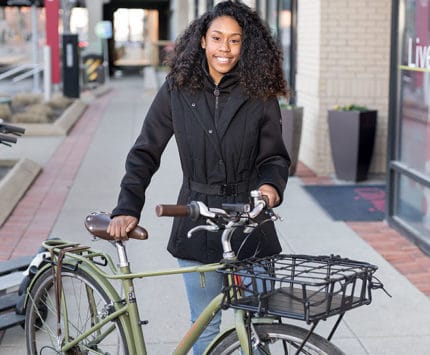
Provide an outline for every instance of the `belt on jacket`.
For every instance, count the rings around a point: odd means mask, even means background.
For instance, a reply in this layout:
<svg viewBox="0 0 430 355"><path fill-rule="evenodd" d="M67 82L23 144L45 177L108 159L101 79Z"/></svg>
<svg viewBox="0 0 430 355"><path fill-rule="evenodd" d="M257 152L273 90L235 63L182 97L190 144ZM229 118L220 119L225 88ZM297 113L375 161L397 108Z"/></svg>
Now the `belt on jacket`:
<svg viewBox="0 0 430 355"><path fill-rule="evenodd" d="M199 193L203 193L208 195L229 196L236 196L241 193L245 193L249 191L250 187L249 182L243 182L232 184L207 184L199 183L188 179L185 180L187 187L191 190Z"/></svg>

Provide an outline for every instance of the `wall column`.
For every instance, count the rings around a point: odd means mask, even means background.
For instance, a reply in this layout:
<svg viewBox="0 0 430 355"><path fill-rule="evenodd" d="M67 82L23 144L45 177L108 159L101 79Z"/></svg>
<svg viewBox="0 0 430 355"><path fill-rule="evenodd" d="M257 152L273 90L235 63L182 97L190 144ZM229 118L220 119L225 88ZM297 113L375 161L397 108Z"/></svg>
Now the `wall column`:
<svg viewBox="0 0 430 355"><path fill-rule="evenodd" d="M86 1L86 7L88 11L88 52L93 53L101 53L102 51L101 44L101 40L97 36L95 32L95 28L98 22L103 21L103 4L106 2L103 0L92 0L90 1Z"/></svg>
<svg viewBox="0 0 430 355"><path fill-rule="evenodd" d="M378 125L372 163L370 173L386 173L386 157L389 92L390 42L391 8L391 0L365 0L361 1L349 0L299 0L298 5L297 58L296 95L298 105L304 106L304 119L299 160L321 176L333 174L334 170L331 155L327 122L327 111L337 105L346 105L355 104L378 110Z"/></svg>

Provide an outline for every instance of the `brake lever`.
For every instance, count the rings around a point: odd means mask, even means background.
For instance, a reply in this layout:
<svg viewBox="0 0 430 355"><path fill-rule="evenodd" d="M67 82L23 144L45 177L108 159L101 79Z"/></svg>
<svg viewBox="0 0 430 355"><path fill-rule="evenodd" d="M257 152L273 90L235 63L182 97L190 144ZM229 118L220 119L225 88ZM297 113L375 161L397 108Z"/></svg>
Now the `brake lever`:
<svg viewBox="0 0 430 355"><path fill-rule="evenodd" d="M204 203L200 201L196 201L196 203L199 217L200 216L210 218L214 218L216 217L216 213L215 213L208 208Z"/></svg>
<svg viewBox="0 0 430 355"><path fill-rule="evenodd" d="M220 230L219 226L215 224L210 224L212 225L200 225L195 227L188 231L187 236L189 238L191 238L193 233L197 232L198 231L202 231L216 232ZM209 222L213 223L210 221L209 221Z"/></svg>
<svg viewBox="0 0 430 355"><path fill-rule="evenodd" d="M284 218L278 214L272 209L268 209L267 212L266 212L272 221L276 221L278 220L282 222L283 220L284 222Z"/></svg>

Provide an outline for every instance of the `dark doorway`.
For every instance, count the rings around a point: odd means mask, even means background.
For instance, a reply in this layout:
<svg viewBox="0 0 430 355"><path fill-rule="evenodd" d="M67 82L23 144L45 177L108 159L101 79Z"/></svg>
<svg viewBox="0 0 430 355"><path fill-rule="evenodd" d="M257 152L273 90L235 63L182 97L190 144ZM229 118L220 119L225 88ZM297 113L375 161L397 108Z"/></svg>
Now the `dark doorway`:
<svg viewBox="0 0 430 355"><path fill-rule="evenodd" d="M154 58L154 43L168 39L170 16L170 0L164 0L152 1L144 0L113 0L109 3L103 5L103 20L111 21L114 29L112 38L108 40L108 49L110 74L119 69L129 71L141 70L144 66L156 64Z"/></svg>

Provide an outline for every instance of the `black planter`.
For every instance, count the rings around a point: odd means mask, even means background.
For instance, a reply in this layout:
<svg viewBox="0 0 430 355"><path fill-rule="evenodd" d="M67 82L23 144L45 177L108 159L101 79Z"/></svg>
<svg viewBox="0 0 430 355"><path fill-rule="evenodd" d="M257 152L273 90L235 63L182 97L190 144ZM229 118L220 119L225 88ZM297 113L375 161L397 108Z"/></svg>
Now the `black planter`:
<svg viewBox="0 0 430 355"><path fill-rule="evenodd" d="M293 107L291 108L281 108L282 124L282 135L285 147L286 147L291 159L291 164L289 172L290 175L294 175L296 171L300 146L301 135L302 129L303 111L303 107Z"/></svg>
<svg viewBox="0 0 430 355"><path fill-rule="evenodd" d="M329 133L332 155L336 177L341 180L356 181L361 181L366 180L372 157L374 145L377 121L377 110L371 110L362 112L358 111L351 111L329 110L328 117Z"/></svg>

